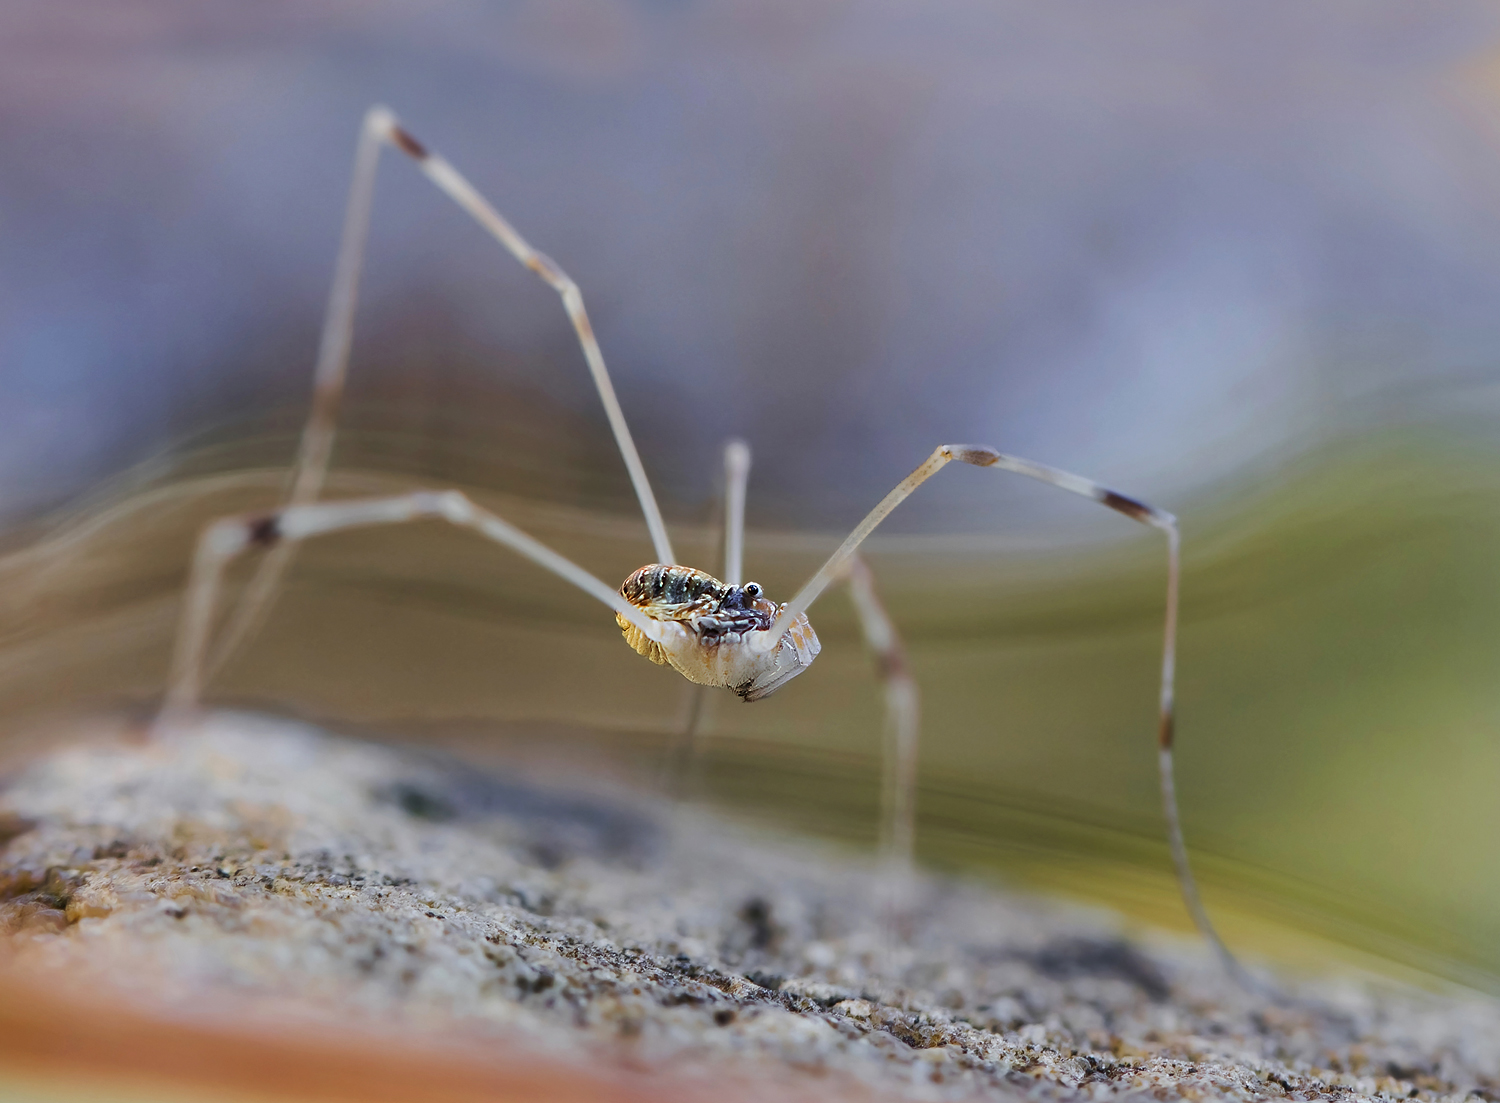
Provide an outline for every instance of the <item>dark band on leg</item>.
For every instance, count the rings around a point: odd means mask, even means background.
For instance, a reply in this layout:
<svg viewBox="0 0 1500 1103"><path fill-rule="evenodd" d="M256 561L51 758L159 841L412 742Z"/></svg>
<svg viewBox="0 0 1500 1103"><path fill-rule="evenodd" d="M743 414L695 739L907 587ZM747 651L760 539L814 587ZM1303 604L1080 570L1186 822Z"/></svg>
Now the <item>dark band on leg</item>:
<svg viewBox="0 0 1500 1103"><path fill-rule="evenodd" d="M1112 490L1106 490L1100 501L1105 505L1139 522L1147 523L1156 512L1153 508L1133 499Z"/></svg>
<svg viewBox="0 0 1500 1103"><path fill-rule="evenodd" d="M390 132L391 141L403 152L419 162L428 159L429 153L425 146L400 125L392 125Z"/></svg>
<svg viewBox="0 0 1500 1103"><path fill-rule="evenodd" d="M1001 455L996 449L982 445L955 445L951 447L952 456L961 462L975 466L984 467L993 466L1000 461Z"/></svg>
<svg viewBox="0 0 1500 1103"><path fill-rule="evenodd" d="M247 527L247 540L250 545L261 547L270 547L278 543L282 537L279 514L270 514L250 522Z"/></svg>

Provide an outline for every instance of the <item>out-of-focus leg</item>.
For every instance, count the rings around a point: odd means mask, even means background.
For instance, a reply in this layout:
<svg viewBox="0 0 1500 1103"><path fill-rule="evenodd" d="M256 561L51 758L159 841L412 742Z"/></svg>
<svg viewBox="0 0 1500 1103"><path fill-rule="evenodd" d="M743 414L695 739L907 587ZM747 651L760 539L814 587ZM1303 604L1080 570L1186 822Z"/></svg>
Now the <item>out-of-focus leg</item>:
<svg viewBox="0 0 1500 1103"><path fill-rule="evenodd" d="M902 642L876 591L873 575L861 557L854 555L846 567L849 590L867 645L872 653L885 704L884 738L882 754L882 849L892 866L908 866L912 863L915 828L916 786L920 714L918 686L911 674Z"/></svg>
<svg viewBox="0 0 1500 1103"><path fill-rule="evenodd" d="M198 540L176 642L167 697L157 723L158 728L168 727L197 708L204 680L208 643L224 570L234 558L253 548L270 548L341 530L435 519L468 528L556 574L602 602L654 639L654 623L614 589L492 512L477 506L459 491L424 491L394 497L359 499L291 506L270 514L223 518L209 525Z"/></svg>
<svg viewBox="0 0 1500 1103"><path fill-rule="evenodd" d="M1183 900L1198 930L1215 951L1229 974L1252 991L1265 989L1237 961L1217 933L1205 911L1190 866L1180 824L1173 774L1175 654L1178 612L1180 537L1176 517L1081 476L1000 452L987 446L953 444L940 446L873 509L828 560L783 609L767 638L773 642L843 573L862 542L903 501L923 483L954 460L977 467L1013 472L1091 499L1164 534L1167 543L1168 563L1164 639L1159 693L1158 770L1168 839Z"/></svg>
<svg viewBox="0 0 1500 1103"><path fill-rule="evenodd" d="M348 367L365 245L373 206L375 180L381 148L387 144L413 159L423 173L523 264L558 293L577 336L641 506L659 563L676 563L665 525L615 392L577 284L551 259L534 249L451 164L416 140L387 108L376 106L367 111L360 133L335 275L327 307L316 366L312 407L302 437L285 506L304 505L317 500L326 479ZM255 632L269 610L275 591L294 554L295 545L288 542L270 550L259 566L205 662L208 674L217 669Z"/></svg>

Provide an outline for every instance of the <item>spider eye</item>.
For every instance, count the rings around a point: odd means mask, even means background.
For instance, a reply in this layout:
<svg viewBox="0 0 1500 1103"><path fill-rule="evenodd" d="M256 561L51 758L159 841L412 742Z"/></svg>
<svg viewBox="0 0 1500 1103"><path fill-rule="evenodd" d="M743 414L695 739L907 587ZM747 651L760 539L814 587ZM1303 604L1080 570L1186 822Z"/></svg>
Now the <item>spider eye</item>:
<svg viewBox="0 0 1500 1103"><path fill-rule="evenodd" d="M762 588L758 583L751 582L744 585L743 590L746 598L752 601L757 600L763 592Z"/></svg>

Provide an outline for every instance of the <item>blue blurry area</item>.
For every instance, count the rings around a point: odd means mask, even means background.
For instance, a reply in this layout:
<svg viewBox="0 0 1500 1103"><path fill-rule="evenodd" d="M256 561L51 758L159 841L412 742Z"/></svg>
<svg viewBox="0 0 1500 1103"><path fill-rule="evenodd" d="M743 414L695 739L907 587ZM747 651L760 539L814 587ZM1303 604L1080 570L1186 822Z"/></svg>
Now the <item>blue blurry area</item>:
<svg viewBox="0 0 1500 1103"><path fill-rule="evenodd" d="M57 503L103 476L210 430L253 433L304 404L358 117L370 102L387 101L581 282L647 462L676 508L696 512L713 487L717 442L735 432L758 446L751 520L834 529L852 521L939 440L979 440L1094 476L1175 508L1200 489L1344 429L1350 410L1401 420L1410 390L1488 376L1500 351L1500 167L1493 128L1497 16L1481 4L1415 9L1393 3L1245 9L1157 2L1084 11L1020 4L682 3L574 0L498 7L374 5L12 5L1 18L0 349L1 504L11 517ZM443 374L443 349L460 347L491 368L495 394L522 390L603 427L557 300L481 237L407 165L390 158L382 171L352 395L391 347L416 335L432 355L398 369ZM1111 525L1029 486L985 490L945 478L891 521L909 530L1045 527L1058 534L1107 535Z"/></svg>

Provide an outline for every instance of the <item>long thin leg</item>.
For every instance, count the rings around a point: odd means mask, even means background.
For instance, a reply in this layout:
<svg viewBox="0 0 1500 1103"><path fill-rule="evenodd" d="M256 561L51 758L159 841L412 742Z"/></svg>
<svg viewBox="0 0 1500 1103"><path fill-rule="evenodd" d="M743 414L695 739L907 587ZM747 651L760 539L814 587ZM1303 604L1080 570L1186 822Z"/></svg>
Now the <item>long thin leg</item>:
<svg viewBox="0 0 1500 1103"><path fill-rule="evenodd" d="M893 966L901 947L910 941L912 913L917 765L920 717L918 685L910 672L901 640L875 589L873 574L857 552L849 558L845 576L867 646L875 659L876 675L885 699L882 757L882 788L880 849L883 863L884 894L882 922L887 963Z"/></svg>
<svg viewBox="0 0 1500 1103"><path fill-rule="evenodd" d="M323 487L332 450L351 349L359 283L373 203L376 173L383 136L375 110L368 112L360 130L334 277L326 309L315 369L312 403L291 474L291 483L285 505L303 505L316 499ZM257 630L269 610L272 594L294 555L295 543L287 542L271 549L256 569L206 665L210 676Z"/></svg>
<svg viewBox="0 0 1500 1103"><path fill-rule="evenodd" d="M881 848L892 867L909 867L913 859L915 828L915 790L920 717L918 686L911 675L902 642L876 591L872 572L857 553L849 558L846 574L849 590L866 642L874 656L877 676L885 698L885 728L882 761L882 815Z"/></svg>
<svg viewBox="0 0 1500 1103"><path fill-rule="evenodd" d="M914 836L915 776L919 729L918 688L908 669L900 639L875 590L873 575L857 553L850 558L844 572L865 640L875 658L876 673L885 697L885 735L882 758L883 765L881 847L892 867L909 867L912 860ZM752 453L743 440L731 439L724 446L725 481L724 562L722 581L732 586L743 583L744 515ZM695 686L681 749L684 760L692 761L697 730L703 716L708 687Z"/></svg>
<svg viewBox="0 0 1500 1103"><path fill-rule="evenodd" d="M916 683L909 672L899 636L877 595L872 573L858 554L851 555L843 571L864 637L875 659L877 677L882 687L886 705L882 795L882 849L893 865L909 866L913 855L916 765L919 730L919 701ZM723 581L731 586L743 583L744 514L752 451L741 439L726 441L724 457L726 482L725 557Z"/></svg>
<svg viewBox="0 0 1500 1103"><path fill-rule="evenodd" d="M742 584L745 498L752 455L748 445L740 439L729 439L724 448L725 492L723 498L724 522L720 531L725 565L721 580L730 585ZM705 719L709 715L714 698L709 686L691 684L688 693L685 720L676 745L669 757L666 769L666 788L671 796L679 797L693 784L690 775L697 763L697 737Z"/></svg>
<svg viewBox="0 0 1500 1103"><path fill-rule="evenodd" d="M865 640L875 658L877 677L882 686L886 705L882 795L882 849L893 864L911 865L914 837L915 775L919 728L918 689L909 672L898 633L878 597L871 571L856 553L849 558L844 573ZM725 445L726 508L724 533L725 557L723 581L731 586L743 583L744 514L752 455L749 446L743 440L731 439Z"/></svg>
<svg viewBox="0 0 1500 1103"><path fill-rule="evenodd" d="M404 129L390 110L377 105L367 113L360 134L335 276L327 308L315 374L313 406L301 440L286 505L302 505L316 500L324 483L335 436L337 416L346 379L363 257L373 203L375 179L381 145L388 144L411 157L428 178L498 240L513 256L559 293L576 333L642 509L659 562L673 565L676 561L661 514L617 398L578 286L554 261L534 249L445 159L427 149ZM270 599L293 554L294 544L274 548L261 564L224 631L209 663L210 671L221 665L252 634L267 610Z"/></svg>
<svg viewBox="0 0 1500 1103"><path fill-rule="evenodd" d="M748 444L738 438L726 441L724 457L726 479L723 582L733 587L743 584L744 521L747 487L751 463L751 452Z"/></svg>
<svg viewBox="0 0 1500 1103"><path fill-rule="evenodd" d="M766 637L774 646L785 629L844 571L858 547L883 520L920 485L955 459L971 465L1014 472L1092 499L1136 521L1162 531L1167 539L1168 571L1162 669L1159 700L1158 760L1161 792L1168 839L1183 900L1197 928L1217 953L1226 970L1247 988L1258 990L1262 987L1247 974L1218 935L1203 906L1192 873L1180 825L1173 778L1175 650L1177 633L1180 537L1176 517L1082 477L978 445L940 445L928 459L893 489L869 514L785 607Z"/></svg>
<svg viewBox="0 0 1500 1103"><path fill-rule="evenodd" d="M346 529L437 519L471 529L560 576L620 614L649 636L655 632L652 622L608 585L498 516L478 506L459 491L424 491L395 497L358 499L287 507L273 514L223 518L209 525L201 535L195 553L174 652L170 685L158 725L168 725L196 708L201 693L208 640L223 573L230 561L252 547L268 548Z"/></svg>

